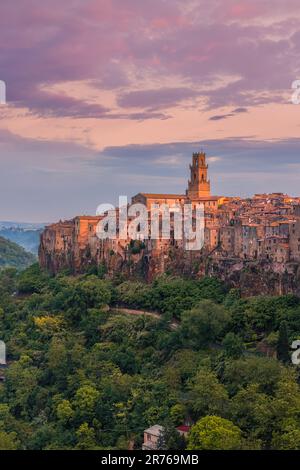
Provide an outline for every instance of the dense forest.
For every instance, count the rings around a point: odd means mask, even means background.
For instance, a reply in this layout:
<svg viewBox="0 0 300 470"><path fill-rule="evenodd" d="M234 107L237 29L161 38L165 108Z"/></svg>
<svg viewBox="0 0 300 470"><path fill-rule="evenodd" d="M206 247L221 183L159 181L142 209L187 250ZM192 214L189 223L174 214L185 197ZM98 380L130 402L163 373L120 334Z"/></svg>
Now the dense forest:
<svg viewBox="0 0 300 470"><path fill-rule="evenodd" d="M36 261L36 257L31 253L28 252L23 248L17 244L7 239L0 236L0 269L4 267L15 267L19 269L25 268L31 265Z"/></svg>
<svg viewBox="0 0 300 470"><path fill-rule="evenodd" d="M76 278L65 273L52 278L34 265L24 271L5 269L0 272L0 336L7 344L8 366L0 371L4 379L0 383L0 449L126 449L130 446L141 448L143 430L154 424L161 424L165 430L160 443L162 449L300 449L300 410L299 369L291 363L289 346L294 339L300 338L300 299L295 296L241 298L238 290L230 290L215 278L205 278L196 281L162 276L149 285L120 278L111 281L105 280L103 268ZM181 439L174 428L186 422L192 423L188 440ZM123 314L122 307L157 312L159 316Z"/></svg>

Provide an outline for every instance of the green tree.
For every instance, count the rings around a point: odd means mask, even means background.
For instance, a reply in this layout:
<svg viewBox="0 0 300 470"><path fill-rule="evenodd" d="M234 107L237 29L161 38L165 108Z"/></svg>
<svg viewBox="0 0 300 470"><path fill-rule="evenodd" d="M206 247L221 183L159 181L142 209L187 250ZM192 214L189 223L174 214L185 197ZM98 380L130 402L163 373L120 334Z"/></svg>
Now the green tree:
<svg viewBox="0 0 300 470"><path fill-rule="evenodd" d="M82 424L76 432L77 441L78 441L77 445L77 449L84 450L92 450L96 448L95 430L91 427L86 422Z"/></svg>
<svg viewBox="0 0 300 470"><path fill-rule="evenodd" d="M70 421L71 421L74 416L74 411L72 408L71 404L68 400L64 400L58 404L57 409L57 416L59 420L66 424Z"/></svg>
<svg viewBox="0 0 300 470"><path fill-rule="evenodd" d="M31 417L34 413L33 404L35 404L37 409L43 404L36 402L38 389L38 381L41 373L37 367L32 366L32 361L30 357L26 355L22 355L20 360L10 365L10 366L6 371L6 391L8 396L11 401L11 408L18 414L26 418Z"/></svg>
<svg viewBox="0 0 300 470"><path fill-rule="evenodd" d="M223 348L224 346L224 351L226 356L234 359L237 359L242 356L242 355L244 351L244 344L242 338L238 335L232 332L229 332L225 337L222 342Z"/></svg>
<svg viewBox="0 0 300 470"><path fill-rule="evenodd" d="M290 348L287 328L287 323L286 321L282 321L280 325L279 332L279 334L277 346L277 358L281 361L285 363L289 363L290 361L289 348Z"/></svg>
<svg viewBox="0 0 300 470"><path fill-rule="evenodd" d="M297 382L297 372L291 368L284 368L282 374L276 385L273 402L273 427L274 431L281 431L289 420L297 420L299 425L300 395L300 388Z"/></svg>
<svg viewBox="0 0 300 470"><path fill-rule="evenodd" d="M239 450L242 446L242 441L241 430L230 421L217 416L206 416L198 421L190 430L188 441L188 450Z"/></svg>
<svg viewBox="0 0 300 470"><path fill-rule="evenodd" d="M203 300L195 307L189 311L183 312L182 319L181 332L184 342L186 339L192 348L200 349L208 345L209 343L214 342L219 338L229 322L230 318L230 314L223 306L216 304L209 300Z"/></svg>
<svg viewBox="0 0 300 470"><path fill-rule="evenodd" d="M232 290L231 288L226 297L224 301L224 304L227 308L232 307L235 303L239 301L241 297L241 294L239 290L234 288Z"/></svg>
<svg viewBox="0 0 300 470"><path fill-rule="evenodd" d="M19 274L17 287L19 292L24 293L32 293L36 292L39 293L47 284L49 277L45 272L41 270L37 263L31 266Z"/></svg>
<svg viewBox="0 0 300 470"><path fill-rule="evenodd" d="M224 414L228 404L228 395L224 386L219 382L215 373L204 369L198 371L196 375L189 385L191 406L196 415L200 416L218 414Z"/></svg>
<svg viewBox="0 0 300 470"><path fill-rule="evenodd" d="M245 435L254 440L258 440L266 442L270 437L272 433L272 423L274 416L273 412L274 410L272 397L269 396L261 392L257 384L251 384L238 391L238 392L230 401L230 405L228 411L228 415L235 423L239 423L239 426Z"/></svg>
<svg viewBox="0 0 300 470"><path fill-rule="evenodd" d="M271 393L273 392L282 372L282 367L279 362L272 358L260 357L248 357L225 362L225 369L222 377L227 388L231 394L235 394L240 389L247 386L249 384L254 383L259 385L260 391L267 393Z"/></svg>
<svg viewBox="0 0 300 470"><path fill-rule="evenodd" d="M77 390L74 401L74 407L78 412L81 418L88 420L92 418L94 413L97 402L100 396L99 391L94 387L90 385L84 385Z"/></svg>
<svg viewBox="0 0 300 470"><path fill-rule="evenodd" d="M101 280L95 276L90 276L90 277L80 282L77 288L80 294L81 299L85 304L86 308L99 308L110 303L112 293L110 284L108 282Z"/></svg>
<svg viewBox="0 0 300 470"><path fill-rule="evenodd" d="M300 450L300 432L299 421L293 419L289 419L285 424L280 432L274 432L272 442L272 449L277 450Z"/></svg>
<svg viewBox="0 0 300 470"><path fill-rule="evenodd" d="M177 426L183 423L186 415L186 408L183 404L179 403L175 404L177 405L172 406L172 407L170 410L170 417L171 419Z"/></svg>
<svg viewBox="0 0 300 470"><path fill-rule="evenodd" d="M7 450L17 450L20 448L20 444L18 440L17 439L17 434L13 432L9 433L0 430L0 451Z"/></svg>
<svg viewBox="0 0 300 470"><path fill-rule="evenodd" d="M56 384L59 388L64 389L66 385L66 378L68 370L70 365L69 354L66 343L61 337L54 336L50 342L49 349L46 356L48 360L48 365L47 363L49 373L53 376Z"/></svg>

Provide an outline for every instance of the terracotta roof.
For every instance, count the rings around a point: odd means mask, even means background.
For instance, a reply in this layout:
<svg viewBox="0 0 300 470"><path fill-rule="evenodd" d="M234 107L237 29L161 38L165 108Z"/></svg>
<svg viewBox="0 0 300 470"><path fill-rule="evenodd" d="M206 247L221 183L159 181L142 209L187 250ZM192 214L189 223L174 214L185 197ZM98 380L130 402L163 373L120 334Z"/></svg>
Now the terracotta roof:
<svg viewBox="0 0 300 470"><path fill-rule="evenodd" d="M176 428L179 431L185 432L189 432L189 431L191 427L187 425L181 425Z"/></svg>
<svg viewBox="0 0 300 470"><path fill-rule="evenodd" d="M193 201L216 201L220 199L220 197L218 196L201 196L203 197L192 198L188 198L191 199Z"/></svg>
<svg viewBox="0 0 300 470"><path fill-rule="evenodd" d="M142 195L149 198L159 198L163 199L170 198L178 199L178 198L182 199L183 198L187 198L187 196L186 195L174 194L165 194L147 193L138 193L135 197L139 195Z"/></svg>
<svg viewBox="0 0 300 470"><path fill-rule="evenodd" d="M100 215L96 216L80 215L81 216L76 216L75 219L88 220L95 220L95 221L101 218L101 216Z"/></svg>

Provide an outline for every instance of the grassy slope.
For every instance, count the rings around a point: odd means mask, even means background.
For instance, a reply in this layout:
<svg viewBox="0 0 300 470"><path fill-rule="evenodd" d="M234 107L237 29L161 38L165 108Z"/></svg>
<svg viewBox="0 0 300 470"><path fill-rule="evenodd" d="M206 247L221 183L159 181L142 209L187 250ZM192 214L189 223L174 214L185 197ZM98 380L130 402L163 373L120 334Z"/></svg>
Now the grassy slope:
<svg viewBox="0 0 300 470"><path fill-rule="evenodd" d="M0 268L7 267L15 267L21 269L27 267L35 262L36 262L36 257L30 253L26 252L23 248L16 244L0 236Z"/></svg>

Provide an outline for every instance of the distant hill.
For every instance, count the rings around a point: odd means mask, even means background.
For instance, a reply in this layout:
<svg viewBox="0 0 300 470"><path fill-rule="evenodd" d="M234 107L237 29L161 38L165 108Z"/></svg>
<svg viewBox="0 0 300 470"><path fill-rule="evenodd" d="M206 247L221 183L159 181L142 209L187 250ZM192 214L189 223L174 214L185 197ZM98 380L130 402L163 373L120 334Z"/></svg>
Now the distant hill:
<svg viewBox="0 0 300 470"><path fill-rule="evenodd" d="M16 244L0 236L0 269L4 267L14 267L20 269L25 268L36 262L36 257L32 253L26 252L23 248Z"/></svg>
<svg viewBox="0 0 300 470"><path fill-rule="evenodd" d="M0 236L5 238L23 247L27 251L37 256L40 236L45 224L25 223L12 222L0 221Z"/></svg>

